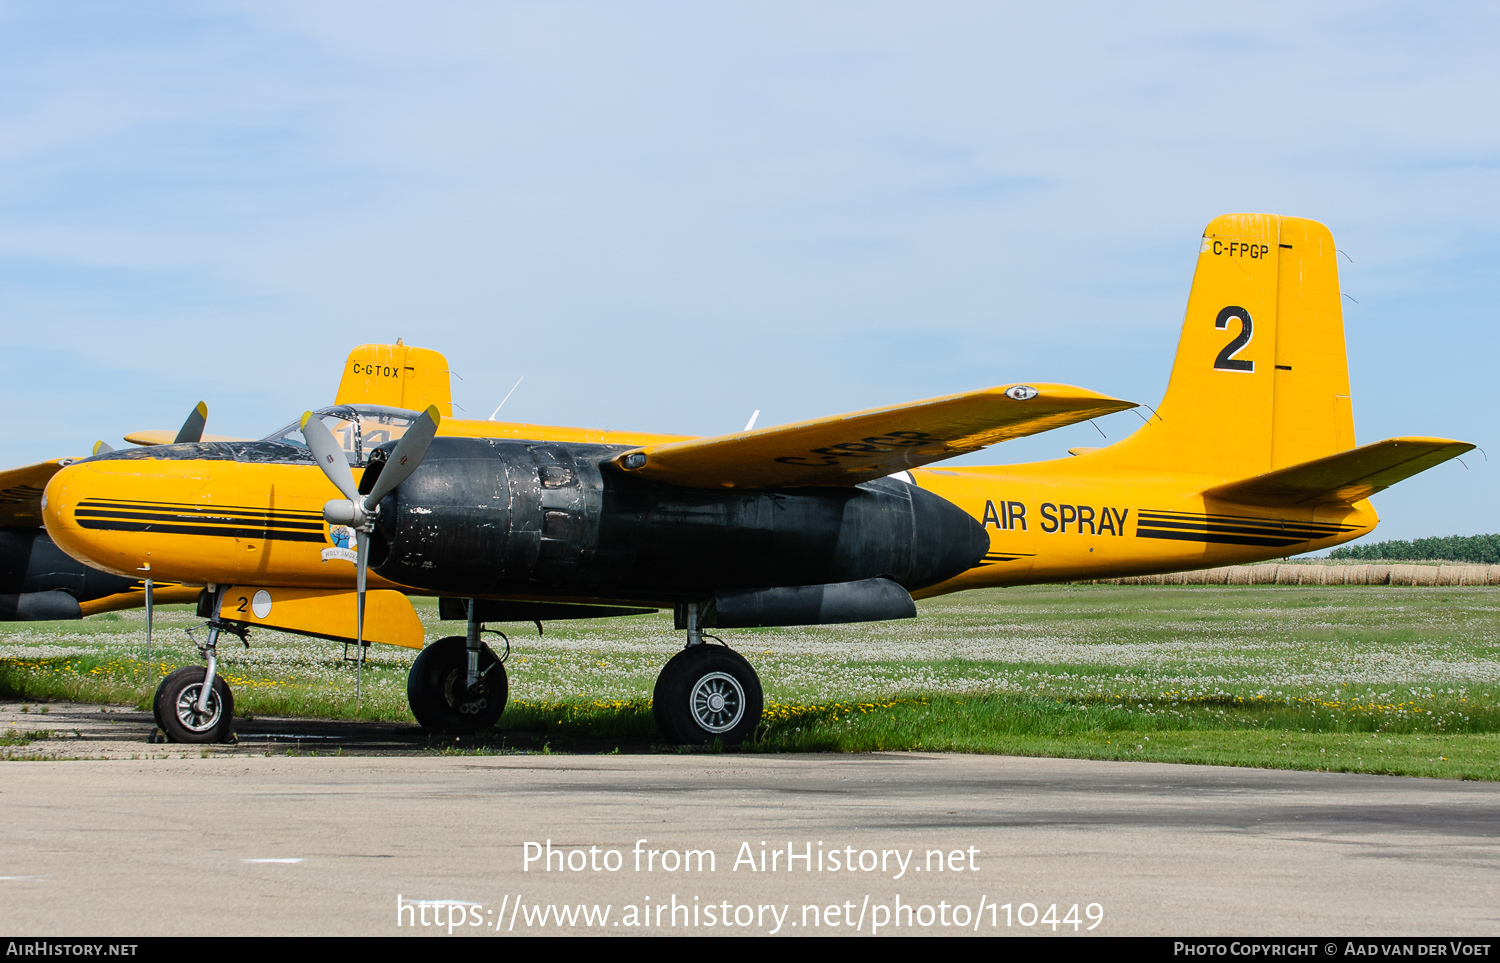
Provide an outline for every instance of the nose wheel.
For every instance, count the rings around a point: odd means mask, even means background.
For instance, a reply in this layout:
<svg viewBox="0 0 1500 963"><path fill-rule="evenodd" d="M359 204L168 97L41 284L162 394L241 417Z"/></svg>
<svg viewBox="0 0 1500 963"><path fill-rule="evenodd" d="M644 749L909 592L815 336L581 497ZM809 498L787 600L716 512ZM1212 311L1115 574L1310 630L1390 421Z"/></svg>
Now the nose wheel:
<svg viewBox="0 0 1500 963"><path fill-rule="evenodd" d="M171 743L216 743L228 740L233 716L233 698L230 688L221 676L215 674L206 701L200 698L205 682L205 670L201 667L183 667L169 674L159 686L153 701L153 714L159 727Z"/></svg>
<svg viewBox="0 0 1500 963"><path fill-rule="evenodd" d="M763 707L763 694L758 674L742 656L724 646L699 643L680 652L670 660L659 675L654 691L653 710L658 727L669 742L688 745L705 745L719 739L724 745L737 745L750 736L760 721Z"/></svg>

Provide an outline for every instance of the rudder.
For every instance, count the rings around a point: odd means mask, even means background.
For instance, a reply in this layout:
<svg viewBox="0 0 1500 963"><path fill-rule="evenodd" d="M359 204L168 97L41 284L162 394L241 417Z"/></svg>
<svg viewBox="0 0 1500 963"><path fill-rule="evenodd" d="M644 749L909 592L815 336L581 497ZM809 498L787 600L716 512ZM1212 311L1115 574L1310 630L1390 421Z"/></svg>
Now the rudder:
<svg viewBox="0 0 1500 963"><path fill-rule="evenodd" d="M1192 472L1229 479L1248 477L1347 450L1355 446L1335 249L1330 231L1317 221L1260 214L1231 214L1214 219L1205 230L1169 386L1156 417L1129 438L1107 450L1121 467Z"/></svg>

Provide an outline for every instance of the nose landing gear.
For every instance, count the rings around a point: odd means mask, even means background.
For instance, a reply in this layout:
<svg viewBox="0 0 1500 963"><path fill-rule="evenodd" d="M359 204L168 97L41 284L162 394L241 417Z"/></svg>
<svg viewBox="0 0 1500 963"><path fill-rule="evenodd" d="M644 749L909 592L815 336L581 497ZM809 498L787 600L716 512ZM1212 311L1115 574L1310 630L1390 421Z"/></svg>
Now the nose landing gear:
<svg viewBox="0 0 1500 963"><path fill-rule="evenodd" d="M719 739L724 745L738 745L751 735L760 721L763 709L763 692L757 673L744 657L723 645L705 645L699 623L698 605L690 602L686 607L687 647L671 659L661 671L654 690L653 711L658 727L669 742L688 745L704 745Z"/></svg>
<svg viewBox="0 0 1500 963"><path fill-rule="evenodd" d="M199 648L207 664L204 668L190 666L177 669L164 678L153 699L153 717L169 742L184 743L213 743L229 741L233 716L233 697L229 686L217 672L217 642L221 632L228 631L246 641L245 630L221 619L219 614L226 588L220 585L205 599L208 604L207 640ZM205 601L200 601L200 615L204 614Z"/></svg>

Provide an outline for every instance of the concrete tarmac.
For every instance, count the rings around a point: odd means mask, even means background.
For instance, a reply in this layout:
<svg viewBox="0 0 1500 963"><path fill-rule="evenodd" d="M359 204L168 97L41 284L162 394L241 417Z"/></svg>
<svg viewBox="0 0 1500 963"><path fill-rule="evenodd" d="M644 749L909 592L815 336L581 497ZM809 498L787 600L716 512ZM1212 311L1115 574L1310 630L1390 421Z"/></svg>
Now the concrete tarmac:
<svg viewBox="0 0 1500 963"><path fill-rule="evenodd" d="M8 935L444 935L490 936L595 933L916 934L1063 935L1081 935L1094 934L1201 935L1493 935L1500 931L1500 785L1354 775L1009 757L894 753L866 755L567 755L298 757L233 755L208 758L13 762L0 768L0 918ZM610 908L603 923L571 917L579 904ZM713 865L682 867L684 850L713 851ZM527 843L548 842L559 855L529 863Z"/></svg>

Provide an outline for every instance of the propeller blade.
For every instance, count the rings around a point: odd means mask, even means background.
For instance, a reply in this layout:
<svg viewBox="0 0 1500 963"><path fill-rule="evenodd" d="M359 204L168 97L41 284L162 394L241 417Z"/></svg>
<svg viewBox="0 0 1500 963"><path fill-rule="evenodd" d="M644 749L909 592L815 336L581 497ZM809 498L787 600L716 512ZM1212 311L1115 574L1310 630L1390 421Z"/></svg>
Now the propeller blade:
<svg viewBox="0 0 1500 963"><path fill-rule="evenodd" d="M115 449L102 440L96 441L96 443L91 454L96 455L113 452Z"/></svg>
<svg viewBox="0 0 1500 963"><path fill-rule="evenodd" d="M357 502L360 497L343 449L326 425L312 411L304 413L300 426L303 436L318 465L333 484L350 502Z"/></svg>
<svg viewBox="0 0 1500 963"><path fill-rule="evenodd" d="M356 714L360 711L362 666L364 654L363 630L366 607L366 590L369 544L367 533L360 532L356 551L357 611L357 628L356 637L357 651L356 674Z"/></svg>
<svg viewBox="0 0 1500 963"><path fill-rule="evenodd" d="M436 406L429 406L419 419L405 433L396 445L363 505L365 511L372 513L381 500L410 476L416 469L425 455L441 422L441 416Z"/></svg>
<svg viewBox="0 0 1500 963"><path fill-rule="evenodd" d="M206 425L207 407L205 402L200 401L190 413L177 434L173 443L193 443L200 442Z"/></svg>

